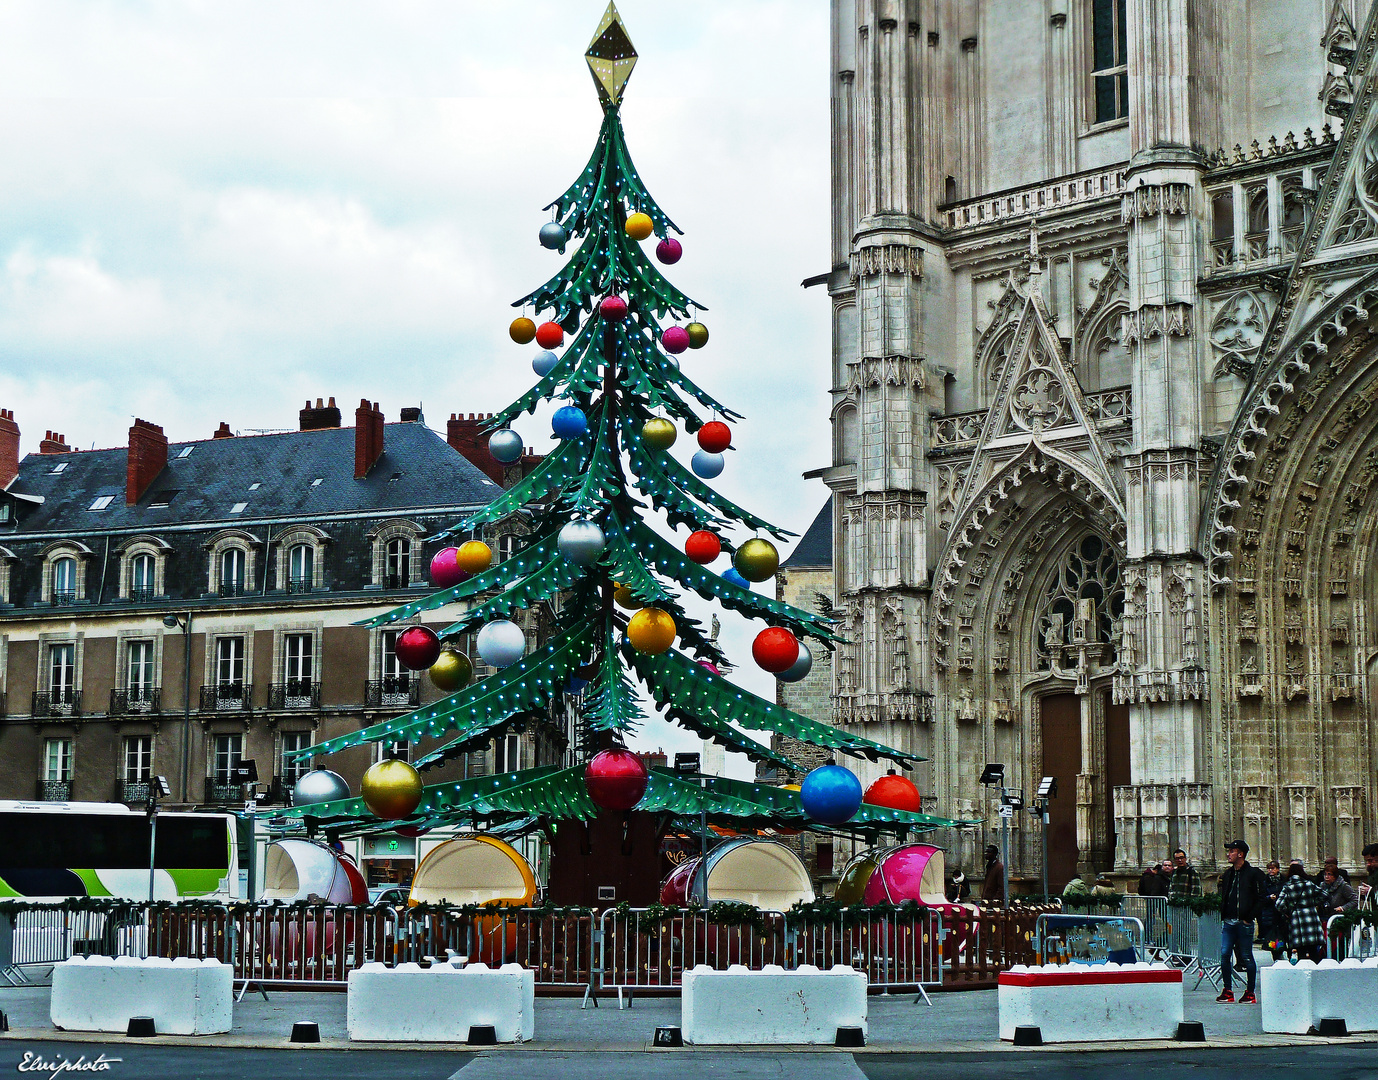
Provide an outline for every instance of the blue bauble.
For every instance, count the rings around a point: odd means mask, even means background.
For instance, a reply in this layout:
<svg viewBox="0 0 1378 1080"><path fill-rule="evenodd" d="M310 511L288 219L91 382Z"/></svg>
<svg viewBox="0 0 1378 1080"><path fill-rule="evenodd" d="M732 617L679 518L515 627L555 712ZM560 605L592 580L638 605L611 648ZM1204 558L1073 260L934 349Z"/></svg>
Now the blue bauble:
<svg viewBox="0 0 1378 1080"><path fill-rule="evenodd" d="M563 255L568 238L567 232L560 224L552 221L542 226L539 232L539 242L545 249L558 250Z"/></svg>
<svg viewBox="0 0 1378 1080"><path fill-rule="evenodd" d="M491 456L500 463L508 464L516 462L523 456L523 441L520 435L511 429L505 428L494 432L490 437L488 447Z"/></svg>
<svg viewBox="0 0 1378 1080"><path fill-rule="evenodd" d="M805 811L810 818L823 824L840 825L851 819L856 813L861 803L863 791L860 781L848 768L834 764L830 764L815 769L806 776L801 784L800 795Z"/></svg>
<svg viewBox="0 0 1378 1080"><path fill-rule="evenodd" d="M791 683L800 681L810 673L813 662L812 654L805 643L801 639L798 644L799 652L798 658L792 666L777 675L778 680Z"/></svg>
<svg viewBox="0 0 1378 1080"><path fill-rule="evenodd" d="M582 437L588 430L587 418L584 412L576 406L570 405L565 405L556 410L552 418L552 429L555 436L561 439L570 439Z"/></svg>
<svg viewBox="0 0 1378 1080"><path fill-rule="evenodd" d="M548 350L540 351L532 362L533 371L539 376L543 378L553 370L559 360L558 354Z"/></svg>
<svg viewBox="0 0 1378 1080"><path fill-rule="evenodd" d="M725 461L722 454L703 451L697 451L691 459L691 469L699 478L708 479L717 477L724 469Z"/></svg>
<svg viewBox="0 0 1378 1080"><path fill-rule="evenodd" d="M751 589L751 583L733 567L729 567L721 576L725 580L745 589Z"/></svg>

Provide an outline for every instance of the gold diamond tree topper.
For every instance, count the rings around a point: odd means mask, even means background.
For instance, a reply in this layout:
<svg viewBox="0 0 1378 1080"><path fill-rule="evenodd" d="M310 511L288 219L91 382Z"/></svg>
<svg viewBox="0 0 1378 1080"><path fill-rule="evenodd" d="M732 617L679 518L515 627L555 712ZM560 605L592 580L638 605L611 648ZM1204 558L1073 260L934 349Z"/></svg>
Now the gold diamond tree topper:
<svg viewBox="0 0 1378 1080"><path fill-rule="evenodd" d="M600 98L604 105L619 105L623 91L636 64L637 54L630 40L614 3L610 2L585 55Z"/></svg>

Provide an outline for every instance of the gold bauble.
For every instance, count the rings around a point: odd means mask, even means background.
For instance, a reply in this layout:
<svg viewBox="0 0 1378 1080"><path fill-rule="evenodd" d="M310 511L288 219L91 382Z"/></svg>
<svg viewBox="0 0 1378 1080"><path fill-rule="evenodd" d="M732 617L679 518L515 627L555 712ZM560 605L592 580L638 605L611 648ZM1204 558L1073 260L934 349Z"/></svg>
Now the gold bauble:
<svg viewBox="0 0 1378 1080"><path fill-rule="evenodd" d="M709 332L706 326L700 322L695 321L685 326L689 337L689 348L698 349L706 345L709 339Z"/></svg>
<svg viewBox="0 0 1378 1080"><path fill-rule="evenodd" d="M472 663L467 655L457 650L445 648L429 670L431 681L439 689L448 693L452 693L466 686L471 680L473 673Z"/></svg>
<svg viewBox="0 0 1378 1080"><path fill-rule="evenodd" d="M657 450L665 450L673 446L677 437L677 430L674 424L667 419L656 417L645 422L642 429L642 439L649 446Z"/></svg>
<svg viewBox="0 0 1378 1080"><path fill-rule="evenodd" d="M614 602L619 606L628 610L634 610L641 607L641 602L637 600L630 589L625 585L619 582L614 582Z"/></svg>
<svg viewBox="0 0 1378 1080"><path fill-rule="evenodd" d="M487 569L492 562L492 551L486 543L476 540L470 540L459 547L456 556L456 562L461 569L470 574L477 574Z"/></svg>
<svg viewBox="0 0 1378 1080"><path fill-rule="evenodd" d="M362 777L361 795L365 804L374 815L385 820L395 820L410 816L420 803L423 791L422 780L417 770L408 763L397 759L386 759L371 766Z"/></svg>
<svg viewBox="0 0 1378 1080"><path fill-rule="evenodd" d="M779 557L777 549L770 541L759 538L754 538L742 544L738 549L734 557L734 566L743 577L752 582L763 582L774 576L779 568Z"/></svg>
<svg viewBox="0 0 1378 1080"><path fill-rule="evenodd" d="M632 239L639 242L649 237L652 233L654 228L652 219L645 213L637 212L627 218L625 224L625 231Z"/></svg>
<svg viewBox="0 0 1378 1080"><path fill-rule="evenodd" d="M648 655L659 655L664 653L673 645L676 635L676 627L672 616L660 609L652 607L646 607L634 614L629 621L627 631L628 640L638 651Z"/></svg>
<svg viewBox="0 0 1378 1080"><path fill-rule="evenodd" d="M533 320L525 317L520 317L512 321L509 328L509 335L514 342L521 345L528 344L534 339L536 332L536 325Z"/></svg>

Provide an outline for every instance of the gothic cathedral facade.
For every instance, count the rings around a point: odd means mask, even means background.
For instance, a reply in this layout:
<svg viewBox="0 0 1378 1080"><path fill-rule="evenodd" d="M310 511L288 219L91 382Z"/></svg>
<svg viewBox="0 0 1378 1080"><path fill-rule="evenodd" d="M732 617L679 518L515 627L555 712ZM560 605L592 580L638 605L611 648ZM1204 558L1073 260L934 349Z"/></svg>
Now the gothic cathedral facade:
<svg viewBox="0 0 1378 1080"><path fill-rule="evenodd" d="M1054 885L1080 870L1129 875L1181 845L1203 870L1224 865L1223 842L1241 834L1260 864L1269 857L1360 866L1363 843L1376 839L1378 656L1378 392L1378 24L1367 0L832 0L832 160L833 464L820 472L833 493L833 602L846 639L832 666L836 722L927 757L917 779L942 814L985 822L956 855L968 868L999 822L996 798L977 783L984 762L1004 763L1007 784L1029 796L1044 775L1059 780L1047 836ZM1040 822L1015 814L1010 872L1034 881L1041 870Z"/></svg>

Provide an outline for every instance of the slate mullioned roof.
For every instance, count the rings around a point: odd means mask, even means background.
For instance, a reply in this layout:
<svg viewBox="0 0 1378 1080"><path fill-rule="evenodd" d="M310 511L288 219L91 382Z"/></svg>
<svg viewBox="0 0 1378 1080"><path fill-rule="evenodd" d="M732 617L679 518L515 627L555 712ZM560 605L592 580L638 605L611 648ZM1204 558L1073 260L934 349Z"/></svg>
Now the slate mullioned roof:
<svg viewBox="0 0 1378 1080"><path fill-rule="evenodd" d="M783 568L831 568L833 551L832 510L833 499L829 498L783 564Z"/></svg>
<svg viewBox="0 0 1378 1080"><path fill-rule="evenodd" d="M25 456L7 493L42 497L42 504L27 503L18 523L20 534L156 529L159 525L238 522L268 518L322 518L337 514L483 506L498 494L501 489L436 433L418 421L386 424L384 451L364 479L354 479L355 429L334 428L169 444L168 463L135 506L126 506L127 448ZM113 496L108 507L98 512L88 509L101 496ZM152 508L166 492L175 492L166 507ZM240 513L231 512L237 503L246 504Z"/></svg>

